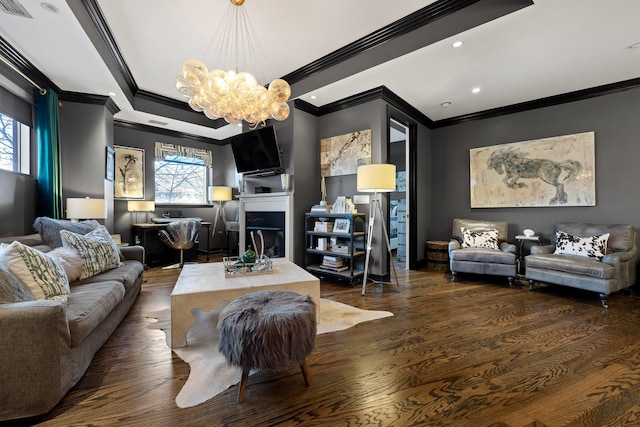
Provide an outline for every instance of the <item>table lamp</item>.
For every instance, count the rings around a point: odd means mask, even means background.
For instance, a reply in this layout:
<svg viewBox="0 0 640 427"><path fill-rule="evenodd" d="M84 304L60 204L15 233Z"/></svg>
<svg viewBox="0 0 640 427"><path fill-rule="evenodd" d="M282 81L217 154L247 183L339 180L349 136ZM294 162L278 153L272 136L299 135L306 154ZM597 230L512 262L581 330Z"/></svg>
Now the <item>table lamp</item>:
<svg viewBox="0 0 640 427"><path fill-rule="evenodd" d="M148 222L148 213L155 211L155 201L145 201L141 200L137 201L133 200L129 200L127 204L127 211L135 213L135 223L139 222L138 221L137 216L138 212L145 212L145 221Z"/></svg>
<svg viewBox="0 0 640 427"><path fill-rule="evenodd" d="M374 193L370 206L370 216L368 229L365 264L365 269L362 288L362 295L365 295L368 274L369 264L373 233L375 223L376 213L380 215L386 243L391 262L396 283L396 287L399 287L396 271L390 244L389 237L378 197L378 192L391 192L396 190L396 166L391 164L370 164L357 167L357 191Z"/></svg>
<svg viewBox="0 0 640 427"><path fill-rule="evenodd" d="M67 209L66 218L76 222L82 219L105 219L107 216L106 207L106 203L104 199L95 199L87 197L85 198L67 198Z"/></svg>

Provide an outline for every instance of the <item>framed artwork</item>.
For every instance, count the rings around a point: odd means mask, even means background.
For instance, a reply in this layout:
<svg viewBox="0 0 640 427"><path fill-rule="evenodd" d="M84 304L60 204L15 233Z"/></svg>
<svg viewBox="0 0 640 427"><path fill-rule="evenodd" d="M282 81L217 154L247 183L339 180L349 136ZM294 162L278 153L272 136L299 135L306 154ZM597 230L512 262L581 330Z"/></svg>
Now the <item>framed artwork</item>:
<svg viewBox="0 0 640 427"><path fill-rule="evenodd" d="M115 171L114 198L119 199L144 199L144 149L118 146L114 146L115 158Z"/></svg>
<svg viewBox="0 0 640 427"><path fill-rule="evenodd" d="M471 208L516 207L595 206L595 138L594 131L575 134L479 148L470 150L470 196Z"/></svg>
<svg viewBox="0 0 640 427"><path fill-rule="evenodd" d="M356 174L358 166L371 163L371 129L368 129L328 138L321 139L320 143L321 149L320 164L322 177Z"/></svg>
<svg viewBox="0 0 640 427"><path fill-rule="evenodd" d="M115 152L112 147L106 146L106 162L105 164L106 168L105 175L105 179L113 182L115 177Z"/></svg>
<svg viewBox="0 0 640 427"><path fill-rule="evenodd" d="M338 233L349 233L350 225L350 221L347 219L337 218L339 219L335 219L333 228L333 232Z"/></svg>

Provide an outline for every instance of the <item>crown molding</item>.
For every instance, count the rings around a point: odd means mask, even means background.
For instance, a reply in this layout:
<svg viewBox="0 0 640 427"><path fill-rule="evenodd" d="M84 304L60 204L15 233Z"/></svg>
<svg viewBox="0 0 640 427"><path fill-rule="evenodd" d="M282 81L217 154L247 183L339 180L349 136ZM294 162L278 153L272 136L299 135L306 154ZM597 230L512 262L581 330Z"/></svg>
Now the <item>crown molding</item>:
<svg viewBox="0 0 640 427"><path fill-rule="evenodd" d="M46 76L12 46L2 37L0 35L0 55L16 69L11 71L23 79L24 77L18 74L22 74L30 79L42 88L49 88L59 93L60 89Z"/></svg>
<svg viewBox="0 0 640 427"><path fill-rule="evenodd" d="M188 133L171 130L153 126L116 119L114 121L114 126L137 131L148 132L156 134L169 136L181 139L186 139L203 143L221 146L226 145L228 141L226 140L218 140Z"/></svg>

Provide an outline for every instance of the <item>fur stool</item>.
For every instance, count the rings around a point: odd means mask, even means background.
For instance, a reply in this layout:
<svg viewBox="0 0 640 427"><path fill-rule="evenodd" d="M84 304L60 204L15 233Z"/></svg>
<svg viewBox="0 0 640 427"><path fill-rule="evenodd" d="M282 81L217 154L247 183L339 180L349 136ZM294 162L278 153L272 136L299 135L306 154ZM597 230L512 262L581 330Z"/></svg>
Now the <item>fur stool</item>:
<svg viewBox="0 0 640 427"><path fill-rule="evenodd" d="M242 377L237 399L242 404L249 373L252 369L263 370L286 370L291 362L298 364L302 372L306 386L309 386L306 357L314 348L317 330L316 319L316 304L309 295L301 295L291 291L269 290L243 295L232 302L220 313L218 324L220 333L219 350L231 365L242 368Z"/></svg>

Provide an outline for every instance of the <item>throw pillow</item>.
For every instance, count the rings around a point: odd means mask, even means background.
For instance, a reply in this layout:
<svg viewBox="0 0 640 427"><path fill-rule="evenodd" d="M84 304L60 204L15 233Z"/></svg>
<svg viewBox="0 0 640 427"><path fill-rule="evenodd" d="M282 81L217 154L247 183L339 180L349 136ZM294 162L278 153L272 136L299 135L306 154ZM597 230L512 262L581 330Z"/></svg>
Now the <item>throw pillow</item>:
<svg viewBox="0 0 640 427"><path fill-rule="evenodd" d="M461 227L463 237L462 248L478 248L499 249L498 240L498 229L493 229L482 231L471 230L464 227Z"/></svg>
<svg viewBox="0 0 640 427"><path fill-rule="evenodd" d="M12 274L4 266L0 268L0 304L21 302L34 300L33 295L26 290L20 283L16 277Z"/></svg>
<svg viewBox="0 0 640 427"><path fill-rule="evenodd" d="M123 261L124 259L120 250L120 249L107 229L104 225L100 225L100 226L91 232L85 235L86 237L90 237L104 242L109 244L113 250L114 254L119 261ZM121 262L117 265L120 266Z"/></svg>
<svg viewBox="0 0 640 427"><path fill-rule="evenodd" d="M565 232L557 230L556 233L556 248L553 254L567 254L583 256L601 260L606 254L607 248L607 244L610 233L587 237L583 237L575 236Z"/></svg>
<svg viewBox="0 0 640 427"><path fill-rule="evenodd" d="M82 280L100 273L121 266L119 256L115 253L109 243L95 236L86 236L78 234L65 230L61 230L60 233L62 242L65 247L73 249L80 253L83 262L82 269L79 279Z"/></svg>
<svg viewBox="0 0 640 427"><path fill-rule="evenodd" d="M7 268L33 296L37 300L60 300L65 301L69 298L70 291L68 279L62 266L44 253L16 241L9 245L6 249L0 252L0 263L4 264Z"/></svg>
<svg viewBox="0 0 640 427"><path fill-rule="evenodd" d="M67 220L60 220L47 217L38 217L35 221L33 227L40 235L44 244L53 248L62 247L62 242L60 236L60 231L65 230L80 234L85 234L99 227L100 225L97 221L93 220L74 222Z"/></svg>
<svg viewBox="0 0 640 427"><path fill-rule="evenodd" d="M83 263L82 258L78 252L70 248L60 247L47 252L46 255L56 260L64 269L70 283L71 282L78 280L81 274Z"/></svg>

